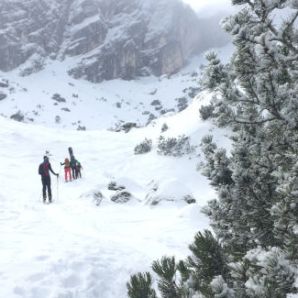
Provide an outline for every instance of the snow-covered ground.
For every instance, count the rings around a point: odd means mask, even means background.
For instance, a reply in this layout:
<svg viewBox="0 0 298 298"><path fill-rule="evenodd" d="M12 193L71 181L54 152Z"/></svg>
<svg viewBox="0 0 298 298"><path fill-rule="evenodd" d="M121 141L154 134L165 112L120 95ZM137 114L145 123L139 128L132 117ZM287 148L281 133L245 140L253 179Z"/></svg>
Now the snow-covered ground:
<svg viewBox="0 0 298 298"><path fill-rule="evenodd" d="M185 110L177 114L167 115L153 122L145 128L135 129L128 133L103 130L85 131L73 131L16 122L5 118L0 118L0 175L1 179L0 194L0 297L12 298L17 297L36 298L55 297L91 297L116 298L126 297L126 283L133 272L149 270L152 261L164 255L174 255L181 259L188 254L188 247L197 231L208 228L208 221L204 215L200 213L200 206L204 205L214 194L207 181L196 169L199 159L199 149L195 155L178 158L161 156L156 153L156 142L161 132L161 126L165 123L170 127L164 134L168 136L176 136L183 133L190 136L194 145L199 144L201 137L212 129L209 123L201 122L198 112L199 106L208 98L208 94L202 94ZM37 169L46 149L51 153L50 161L55 172L60 172L60 178L52 177L52 184L54 203L50 205L41 203L41 184ZM193 195L197 199L197 204L188 205L182 202L164 203L156 206L146 205L146 196L151 193L153 188L160 188L162 193L178 193L183 189ZM69 183L64 182L62 169L59 164L68 154L67 150L69 146L73 146L75 155L83 165L83 178ZM112 180L123 186L134 196L132 200L124 205L111 202L110 197L115 193L106 187ZM134 155L134 147L146 137L153 140L153 150L149 153L141 155ZM104 197L99 207L94 203L93 194L101 191ZM224 142L223 132L212 130Z"/></svg>
<svg viewBox="0 0 298 298"><path fill-rule="evenodd" d="M188 94L198 87L197 77L192 75L204 61L202 57L198 57L181 72L171 77L145 78L134 81L114 80L97 85L84 81L77 81L67 76L67 63L49 62L45 70L27 77L19 77L19 70L8 73L0 73L0 91L8 95L0 103L0 140L0 297L13 298L21 297L28 298L118 298L127 297L126 284L131 274L141 271L148 271L153 260L159 259L164 255L175 255L178 259L188 255L188 247L197 231L208 228L208 220L200 211L201 207L216 195L205 178L196 170L201 159L199 145L202 137L212 131L218 141L228 147L225 132L215 129L210 123L200 121L199 107L210 100L210 94L202 93L193 100ZM192 145L198 146L195 153L181 157L162 156L157 153L158 137L189 136ZM53 205L43 204L41 196L41 182L37 170L46 150L50 151L50 161L54 170L60 173L59 181L52 175ZM69 183L64 182L64 171L60 164L68 154L68 146L73 146L75 157L81 162L83 178ZM111 182L124 186L133 198L126 204L113 203L110 199L116 192L107 188ZM135 156L133 149L146 138L153 141L152 152ZM132 129L129 133L111 131L120 122L135 122L142 128ZM10 116L19 111L24 115L24 123L11 120ZM170 198L173 202L162 201L157 206L149 205L155 197ZM186 97L188 104L187 108L179 112L178 104L181 97ZM196 203L189 205L182 199L187 194L196 199ZM229 46L222 50L222 56L226 58L231 51ZM158 118L146 126L151 113ZM58 101L52 98L55 93L61 96ZM87 131L76 131L78 127L86 127ZM161 132L164 124L168 125L168 130ZM175 110L165 114L160 110ZM96 198L100 192L103 200ZM158 100L160 104L151 104Z"/></svg>
<svg viewBox="0 0 298 298"><path fill-rule="evenodd" d="M147 77L129 81L119 80L106 81L99 84L95 84L82 80L75 80L66 73L76 62L75 58L69 59L63 62L48 60L44 70L25 77L18 76L23 66L9 73L0 72L0 115L9 118L16 114L23 115L23 122L67 129L115 129L124 122L134 122L139 126L144 126L154 118L158 118L162 115L171 111L178 112L184 106L190 103L198 88L198 77L193 73L199 73L201 65L205 63L204 54L194 58L181 72L169 77ZM218 50L222 58L228 57L231 52L231 44ZM1 82L8 82L8 86L2 87ZM1 101L1 94L6 94L6 98Z"/></svg>

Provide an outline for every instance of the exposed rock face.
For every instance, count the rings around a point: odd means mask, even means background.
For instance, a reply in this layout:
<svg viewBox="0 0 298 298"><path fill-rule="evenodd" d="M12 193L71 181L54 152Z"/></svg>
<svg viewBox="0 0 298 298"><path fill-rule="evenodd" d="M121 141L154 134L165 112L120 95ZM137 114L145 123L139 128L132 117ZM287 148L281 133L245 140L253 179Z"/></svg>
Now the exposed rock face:
<svg viewBox="0 0 298 298"><path fill-rule="evenodd" d="M171 74L177 71L184 65L186 61L200 46L199 20L193 11L179 0L33 0L29 1L17 0L0 0L0 70L5 71L11 70L22 65L22 73L27 75L42 68L46 58L63 60L70 57L74 58L68 73L77 78L84 78L94 82L116 78L131 79L137 76L152 74L158 75L165 74Z"/></svg>
<svg viewBox="0 0 298 298"><path fill-rule="evenodd" d="M0 91L0 101L6 98L8 96L6 94Z"/></svg>

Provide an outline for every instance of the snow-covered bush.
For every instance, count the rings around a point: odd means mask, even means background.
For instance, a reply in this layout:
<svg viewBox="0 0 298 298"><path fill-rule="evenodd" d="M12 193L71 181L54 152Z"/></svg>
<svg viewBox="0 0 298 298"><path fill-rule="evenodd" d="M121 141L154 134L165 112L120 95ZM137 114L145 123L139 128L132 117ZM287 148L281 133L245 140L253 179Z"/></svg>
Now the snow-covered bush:
<svg viewBox="0 0 298 298"><path fill-rule="evenodd" d="M80 131L86 131L86 127L84 126L78 125L77 130Z"/></svg>
<svg viewBox="0 0 298 298"><path fill-rule="evenodd" d="M60 103L62 102L65 103L66 101L67 100L60 95L61 94L55 93L52 97L53 100Z"/></svg>
<svg viewBox="0 0 298 298"><path fill-rule="evenodd" d="M196 203L196 200L193 196L188 194L189 195L187 195L183 197L184 201L188 204L192 204Z"/></svg>
<svg viewBox="0 0 298 298"><path fill-rule="evenodd" d="M61 122L61 117L58 115L56 115L55 118L55 122L56 124L60 124Z"/></svg>
<svg viewBox="0 0 298 298"><path fill-rule="evenodd" d="M178 102L177 105L178 111L180 112L184 110L188 107L188 101L186 97L180 97L182 98L177 98L176 101Z"/></svg>
<svg viewBox="0 0 298 298"><path fill-rule="evenodd" d="M167 138L162 136L159 137L158 144L158 148L157 152L162 155L169 156L181 157L181 156L190 154L194 152L195 151L195 147L190 144L190 139L188 136L182 135L175 138L170 138L172 137Z"/></svg>
<svg viewBox="0 0 298 298"><path fill-rule="evenodd" d="M150 152L152 148L152 140L146 138L144 141L143 141L138 145L134 148L134 153L137 154L144 154Z"/></svg>
<svg viewBox="0 0 298 298"><path fill-rule="evenodd" d="M187 95L191 98L193 98L198 95L200 91L201 91L203 90L199 87L190 87L182 91L187 92ZM196 77L198 77L198 74L196 73L193 75Z"/></svg>
<svg viewBox="0 0 298 298"><path fill-rule="evenodd" d="M128 122L122 123L122 122L117 124L115 129L112 129L117 132L124 131L126 133L128 133L132 128L136 128L139 126L136 123L132 122Z"/></svg>
<svg viewBox="0 0 298 298"><path fill-rule="evenodd" d="M164 123L161 128L161 132L164 132L168 130L169 128L167 124L165 123Z"/></svg>
<svg viewBox="0 0 298 298"><path fill-rule="evenodd" d="M200 113L201 118L204 120L206 120L212 117L213 116L214 108L212 105L208 105L206 106L202 105L199 111Z"/></svg>

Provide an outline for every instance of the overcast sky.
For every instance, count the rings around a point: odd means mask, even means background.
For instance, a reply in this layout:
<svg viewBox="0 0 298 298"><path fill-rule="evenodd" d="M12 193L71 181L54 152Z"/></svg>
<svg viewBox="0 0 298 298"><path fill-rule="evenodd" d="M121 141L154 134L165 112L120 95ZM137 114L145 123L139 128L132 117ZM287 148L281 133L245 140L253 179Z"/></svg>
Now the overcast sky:
<svg viewBox="0 0 298 298"><path fill-rule="evenodd" d="M216 14L217 12L230 10L231 8L231 0L182 0L186 3L187 3L192 6L194 10L208 12L208 14Z"/></svg>

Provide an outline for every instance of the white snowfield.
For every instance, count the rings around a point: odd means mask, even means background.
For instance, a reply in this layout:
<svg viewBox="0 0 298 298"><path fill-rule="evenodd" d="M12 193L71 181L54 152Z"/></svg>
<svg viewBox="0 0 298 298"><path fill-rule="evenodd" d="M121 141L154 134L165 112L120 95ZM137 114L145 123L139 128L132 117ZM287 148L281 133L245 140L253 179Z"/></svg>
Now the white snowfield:
<svg viewBox="0 0 298 298"><path fill-rule="evenodd" d="M0 105L0 298L127 298L126 284L133 273L150 271L151 262L167 255L182 259L189 255L188 246L198 231L209 227L208 219L200 212L202 206L216 195L205 178L196 169L202 158L198 147L195 153L179 158L159 155L156 150L159 136L174 137L184 134L190 137L191 145L199 145L202 137L212 131L218 141L228 147L224 132L213 128L211 124L200 120L199 107L210 100L210 94L202 93L182 112L177 113L177 99L186 95L189 87L197 87L197 79L189 74L203 61L200 56L189 68L170 78L146 78L129 82L115 80L97 85L71 79L67 74L67 65L56 62L50 63L44 71L27 77L19 77L17 71L5 74L0 72L0 79L8 80L10 87L1 89L7 96ZM52 175L53 204L42 204L42 187L38 169L46 150L50 151L50 160L53 170L61 175L59 179ZM81 179L68 183L64 183L64 169L60 165L68 155L67 149L70 145L83 167ZM107 131L121 121L131 121L143 126L148 120L150 112L158 118L145 127L132 130L128 133ZM110 198L118 192L107 189L111 181L124 187L133 196L127 204L114 203ZM135 156L133 149L146 138L153 140L152 152ZM25 124L11 120L10 116L19 111L23 112ZM175 111L161 116L160 107L153 105L152 101L160 101L163 109L169 110L175 106ZM183 200L186 195L196 199L197 203L189 205ZM67 102L56 102L52 97L56 92L64 98ZM79 126L85 126L88 131L74 131ZM170 129L162 133L165 122ZM154 201L161 201L157 206L149 205ZM58 115L61 121L56 121Z"/></svg>
<svg viewBox="0 0 298 298"><path fill-rule="evenodd" d="M208 227L208 220L199 210L214 194L207 181L196 169L200 160L198 148L195 155L180 158L160 156L156 151L156 142L161 133L161 127L166 122L170 129L163 134L166 136L176 136L183 133L190 136L193 144L198 145L202 136L206 135L211 127L210 123L200 121L198 108L209 95L203 93L183 112L158 119L145 128L135 129L128 133L102 130L98 131L72 131L21 123L0 117L0 238L0 297L11 298L23 297L30 298L96 298L116 298L127 297L126 284L131 274L141 271L150 271L152 261L160 258L164 255L175 256L179 259L188 256L188 246L197 232ZM38 166L42 161L45 150L49 150L51 154L50 160L53 170L60 173L60 178L52 177L53 204L43 204L41 197L41 180L38 174ZM83 178L69 183L64 183L64 171L60 164L68 154L67 150L68 146L73 146L74 154L83 166L82 174ZM116 204L109 199L116 192L108 189L107 185L112 181L125 186L134 198L126 204ZM153 207L145 202L154 188L163 196L170 195L175 202L165 202ZM134 155L134 147L146 138L153 139L153 149L149 154ZM197 200L196 204L187 205L181 201L181 196L188 192ZM104 197L97 207L93 195L100 191ZM212 130L219 139L224 139L221 131Z"/></svg>

